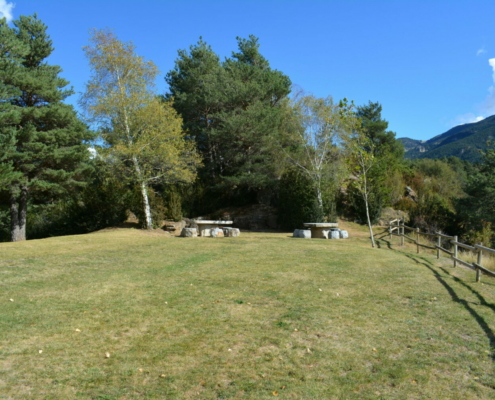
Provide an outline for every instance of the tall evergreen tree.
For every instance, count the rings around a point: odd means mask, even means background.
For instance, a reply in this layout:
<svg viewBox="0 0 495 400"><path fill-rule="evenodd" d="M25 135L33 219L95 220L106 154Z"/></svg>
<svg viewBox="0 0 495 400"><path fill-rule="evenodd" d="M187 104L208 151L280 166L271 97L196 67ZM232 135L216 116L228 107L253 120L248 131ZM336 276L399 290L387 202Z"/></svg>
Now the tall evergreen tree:
<svg viewBox="0 0 495 400"><path fill-rule="evenodd" d="M260 54L258 39L251 35L248 39L237 38L239 51L221 63L219 58L205 42L201 41L188 51L181 50L174 69L165 77L171 91L167 97L173 99L174 107L181 115L189 135L195 139L204 161L201 177L209 186L222 185L228 189L245 188L252 190L260 190L270 185L276 176L276 161L278 144L281 140L284 111L284 102L290 91L291 82L288 77L279 71L271 69L267 60Z"/></svg>
<svg viewBox="0 0 495 400"><path fill-rule="evenodd" d="M85 167L83 162L90 156L85 142L91 139L92 135L78 118L73 107L62 102L74 92L66 88L68 82L59 76L62 70L59 66L48 65L45 60L53 51L52 42L47 33L47 26L35 16L22 16L13 22L13 27L9 29L4 18L0 23L0 64L8 67L0 72L1 109L0 114L0 144L4 150L0 162L0 170L9 171L3 174L10 201L11 241L26 240L26 220L28 200L32 195L37 193L47 198L52 198L65 192L68 187L78 184Z"/></svg>

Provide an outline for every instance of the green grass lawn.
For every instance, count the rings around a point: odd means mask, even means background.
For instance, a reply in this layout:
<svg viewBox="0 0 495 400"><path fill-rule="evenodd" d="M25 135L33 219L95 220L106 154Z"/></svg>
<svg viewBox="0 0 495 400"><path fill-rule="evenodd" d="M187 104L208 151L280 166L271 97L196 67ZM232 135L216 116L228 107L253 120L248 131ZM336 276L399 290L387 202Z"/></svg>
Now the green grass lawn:
<svg viewBox="0 0 495 400"><path fill-rule="evenodd" d="M350 240L296 239L280 233L244 233L238 238L179 238L131 229L119 229L84 235L0 244L0 399L368 399L495 399L494 353L495 349L495 280L484 278L483 284L475 283L475 274L425 252L417 255L413 247L398 247L398 239L381 238L379 249L371 249L363 230L352 230Z"/></svg>

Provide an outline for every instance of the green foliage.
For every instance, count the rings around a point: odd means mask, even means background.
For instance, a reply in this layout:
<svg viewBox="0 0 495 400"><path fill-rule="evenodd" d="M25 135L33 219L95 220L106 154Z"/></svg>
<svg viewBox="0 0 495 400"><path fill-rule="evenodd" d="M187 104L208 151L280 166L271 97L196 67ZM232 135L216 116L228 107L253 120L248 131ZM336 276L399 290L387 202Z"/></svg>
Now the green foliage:
<svg viewBox="0 0 495 400"><path fill-rule="evenodd" d="M360 106L357 107L356 115L361 121L363 131L366 135L374 144L374 155L377 157L392 159L396 162L400 162L402 160L404 153L404 147L395 137L395 133L391 131L387 131L388 127L388 121L384 120L381 115L382 111L381 103L368 101L370 102L366 105Z"/></svg>
<svg viewBox="0 0 495 400"><path fill-rule="evenodd" d="M403 158L404 150L402 144L395 139L395 133L391 131L387 131L388 127L388 122L382 118L381 114L382 110L382 106L377 102L370 102L366 105L357 107L356 115L361 122L361 129L368 142L364 150L372 154L373 159L367 172L370 214L373 223L377 221L383 207L393 204L402 193L402 188L397 194L397 187L401 187L403 183L399 177L403 169ZM358 191L352 189L349 193L349 201L353 210L361 221L364 221L363 217L365 213L363 200L356 198L356 196L361 196Z"/></svg>
<svg viewBox="0 0 495 400"><path fill-rule="evenodd" d="M27 237L31 239L74 234L83 234L109 227L114 227L124 222L127 218L127 210L131 197L131 193L126 185L122 181L115 179L101 163L97 163L94 171L89 178L88 184L80 190L76 191L52 204L31 204L28 209L28 226Z"/></svg>
<svg viewBox="0 0 495 400"><path fill-rule="evenodd" d="M360 223L366 223L367 219L366 208L366 203L362 194L355 185L350 185L347 191L347 197L352 214ZM368 195L368 210L371 224L376 224L379 219L385 202L383 200L383 194L377 190L373 190Z"/></svg>
<svg viewBox="0 0 495 400"><path fill-rule="evenodd" d="M295 143L287 154L292 164L312 182L312 186L315 193L316 202L314 206L313 219L307 222L319 222L324 216L328 208L326 204L334 202L336 194L346 174L346 167L342 155L342 150L338 144L348 136L352 130L352 125L356 120L347 105L343 101L336 105L331 97L323 98L318 98L312 95L302 95L294 100L291 104L293 108L292 116L294 129L297 133L294 137Z"/></svg>
<svg viewBox="0 0 495 400"><path fill-rule="evenodd" d="M245 192L242 188L255 191L274 185L280 169L281 156L279 149L283 134L282 128L285 109L284 102L290 91L290 79L279 71L271 69L268 62L259 52L258 38L251 36L247 39L237 38L239 51L221 63L219 58L206 43L200 40L197 45L191 46L189 51L181 50L174 69L167 74L166 80L171 92L166 96L173 101L174 107L184 120L184 126L190 136L196 143L203 160L204 166L200 172L200 176L209 190L217 188L238 196Z"/></svg>
<svg viewBox="0 0 495 400"><path fill-rule="evenodd" d="M278 223L281 228L285 230L301 229L304 222L323 222L323 213L319 209L313 183L309 178L298 169L291 167L282 176L279 185L278 218Z"/></svg>
<svg viewBox="0 0 495 400"><path fill-rule="evenodd" d="M486 229L495 225L495 150L492 146L483 155L482 163L478 166L476 171L471 175L465 189L467 197L458 199L455 203L456 208L464 235L473 239L480 236L486 236ZM495 244L492 239L492 244Z"/></svg>
<svg viewBox="0 0 495 400"><path fill-rule="evenodd" d="M164 196L165 205L166 205L165 219L176 221L182 220L182 207L181 196L179 192L175 186L171 186L165 191Z"/></svg>
<svg viewBox="0 0 495 400"><path fill-rule="evenodd" d="M142 212L136 210L144 227L150 230L163 216L163 206L156 197L154 208L155 217L150 214L151 201L148 197L152 186L161 183L192 182L195 178L199 159L192 143L186 139L182 127L182 121L169 102L164 102L157 98L153 90L158 70L152 61L146 61L135 53L133 43L124 43L118 40L114 34L107 30L93 30L90 40L91 45L84 48L92 70L92 75L86 86L86 91L81 100L81 104L89 115L97 122L104 132L103 137L108 146L101 150L116 173L122 178L139 187L139 193L143 201L139 202L143 208Z"/></svg>
<svg viewBox="0 0 495 400"><path fill-rule="evenodd" d="M152 188L148 188L148 199L151 213L152 223L152 228L157 228L161 227L163 221L166 218L167 210L163 197L159 193L155 192ZM149 229L147 223L143 205L143 198L140 186L135 186L133 190L129 205L130 210L135 214L138 219L140 224L143 229Z"/></svg>
<svg viewBox="0 0 495 400"><path fill-rule="evenodd" d="M62 68L48 64L44 61L53 51L52 43L46 32L47 27L35 16L21 16L9 29L4 18L0 23L0 65L0 91L2 112L0 114L0 146L2 153L0 160L0 180L10 192L10 201L12 232L12 240L25 240L27 206L29 197L36 195L53 202L59 197L65 195L68 189L81 184L84 174L88 174L88 166L85 162L90 158L86 143L94 136L77 117L73 107L62 103L74 91L63 89L68 85L67 81L59 77Z"/></svg>
<svg viewBox="0 0 495 400"><path fill-rule="evenodd" d="M409 210L409 216L412 226L420 228L422 231L431 232L438 232L436 231L451 233L455 230L455 216L449 199L444 197L438 193L428 191L423 194L416 205Z"/></svg>
<svg viewBox="0 0 495 400"><path fill-rule="evenodd" d="M458 199L465 196L463 187L466 176L465 164L457 159L443 160L420 159L409 162L407 174L405 174L406 184L415 191L415 200L402 200L394 206L408 212L412 225L430 232L437 231L443 231L452 234L458 234L456 226L457 221L454 204Z"/></svg>

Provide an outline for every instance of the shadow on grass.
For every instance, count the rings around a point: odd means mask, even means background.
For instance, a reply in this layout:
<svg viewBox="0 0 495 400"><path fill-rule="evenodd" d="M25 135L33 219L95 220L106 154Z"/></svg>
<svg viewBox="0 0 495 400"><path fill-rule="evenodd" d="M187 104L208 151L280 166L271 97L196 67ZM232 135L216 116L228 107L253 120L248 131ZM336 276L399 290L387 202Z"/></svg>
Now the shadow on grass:
<svg viewBox="0 0 495 400"><path fill-rule="evenodd" d="M469 313L479 325L484 332L489 340L492 351L491 357L495 362L495 334L481 315L473 308L469 302L459 297L452 286L448 284L438 271L433 268L433 264L426 260L417 258L412 255L406 253L402 253L407 257L416 263L422 265L430 270L441 285L442 284L449 294L454 302L461 304ZM453 278L455 282L460 284L469 290L480 300L480 304L486 306L495 312L495 306L487 303L483 296L480 294L469 285L458 278L451 275L448 271L443 268L440 268L444 273Z"/></svg>
<svg viewBox="0 0 495 400"><path fill-rule="evenodd" d="M379 237L378 238L378 234L376 234L376 244L378 248L382 248L382 246L381 242L384 242L388 248L392 250L393 249L392 246L391 241L389 240L384 239L385 236L390 236L387 234L380 234L383 236Z"/></svg>

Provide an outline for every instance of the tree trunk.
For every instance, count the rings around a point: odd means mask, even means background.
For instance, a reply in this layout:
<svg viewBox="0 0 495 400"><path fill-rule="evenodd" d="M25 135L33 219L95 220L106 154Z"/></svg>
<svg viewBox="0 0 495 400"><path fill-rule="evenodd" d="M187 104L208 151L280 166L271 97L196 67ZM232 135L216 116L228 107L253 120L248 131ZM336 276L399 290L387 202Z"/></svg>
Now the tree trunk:
<svg viewBox="0 0 495 400"><path fill-rule="evenodd" d="M368 199L367 193L365 193L364 196L367 219L367 222L370 234L371 241L372 243L372 247L375 248L375 244L373 232L369 214Z"/></svg>
<svg viewBox="0 0 495 400"><path fill-rule="evenodd" d="M317 199L319 211L319 213L321 217L324 216L323 203L321 188L321 183L319 182L317 182L316 190L317 194ZM323 220L319 221L313 221L316 222L323 222Z"/></svg>
<svg viewBox="0 0 495 400"><path fill-rule="evenodd" d="M28 190L26 185L15 185L10 187L10 204L11 226L11 241L13 242L26 240L26 226L27 206Z"/></svg>
<svg viewBox="0 0 495 400"><path fill-rule="evenodd" d="M143 208L144 208L145 220L146 229L151 230L153 227L151 212L148 194L147 191L147 187L146 183L142 178L141 168L140 167L139 162L136 156L133 156L132 159L136 173L137 178L140 183L140 187L141 191Z"/></svg>
<svg viewBox="0 0 495 400"><path fill-rule="evenodd" d="M151 212L147 190L146 184L143 181L140 185L141 187L141 191L146 221L146 229L151 230L153 227Z"/></svg>

